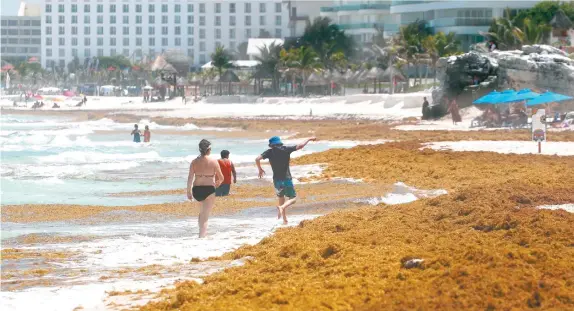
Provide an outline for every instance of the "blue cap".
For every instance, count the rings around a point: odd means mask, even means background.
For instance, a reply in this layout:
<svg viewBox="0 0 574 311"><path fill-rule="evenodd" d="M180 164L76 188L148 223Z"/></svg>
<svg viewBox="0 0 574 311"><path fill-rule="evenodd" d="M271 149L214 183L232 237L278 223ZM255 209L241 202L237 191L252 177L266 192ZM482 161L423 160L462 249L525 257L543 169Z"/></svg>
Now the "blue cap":
<svg viewBox="0 0 574 311"><path fill-rule="evenodd" d="M275 136L274 136L269 139L269 145L281 145L283 144L280 138L281 137Z"/></svg>

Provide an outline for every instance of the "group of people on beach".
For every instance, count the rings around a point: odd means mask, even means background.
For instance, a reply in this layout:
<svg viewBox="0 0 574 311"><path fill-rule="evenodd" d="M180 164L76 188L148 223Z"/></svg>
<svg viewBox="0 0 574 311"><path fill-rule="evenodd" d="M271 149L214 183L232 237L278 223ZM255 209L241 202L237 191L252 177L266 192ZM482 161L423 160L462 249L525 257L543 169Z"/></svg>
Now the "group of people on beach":
<svg viewBox="0 0 574 311"><path fill-rule="evenodd" d="M221 151L221 159L217 160L210 157L212 148L211 142L203 138L199 144L200 155L191 162L187 182L187 198L191 201L198 201L200 205L200 212L198 217L199 229L199 238L207 236L207 223L210 212L214 205L216 196L224 196L229 194L232 176L236 184L236 174L234 165L229 159L229 151L225 150ZM255 162L258 169L258 177L263 178L266 173L261 165L261 161L268 159L272 168L275 193L278 198L277 212L278 219L283 218L283 223L288 224L286 209L296 203L296 193L290 171L290 154L304 148L309 142L317 140L313 137L297 145L285 146L278 135L269 139L269 148L256 158Z"/></svg>

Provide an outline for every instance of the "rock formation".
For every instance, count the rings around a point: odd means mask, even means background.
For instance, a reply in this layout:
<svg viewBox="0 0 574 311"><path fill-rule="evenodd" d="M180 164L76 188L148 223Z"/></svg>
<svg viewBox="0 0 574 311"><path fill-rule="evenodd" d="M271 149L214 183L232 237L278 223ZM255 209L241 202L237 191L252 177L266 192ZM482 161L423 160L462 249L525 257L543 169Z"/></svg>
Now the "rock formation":
<svg viewBox="0 0 574 311"><path fill-rule="evenodd" d="M547 90L563 94L574 96L574 60L569 58L563 51L548 45L525 45L521 50L507 51L481 52L480 48L475 48L469 53L439 59L437 66L437 77L440 83L440 87L433 91L433 104L443 103L445 96L450 98L457 97L462 108L469 105L473 100L492 90L503 90L509 88L517 89L528 88L542 92Z"/></svg>

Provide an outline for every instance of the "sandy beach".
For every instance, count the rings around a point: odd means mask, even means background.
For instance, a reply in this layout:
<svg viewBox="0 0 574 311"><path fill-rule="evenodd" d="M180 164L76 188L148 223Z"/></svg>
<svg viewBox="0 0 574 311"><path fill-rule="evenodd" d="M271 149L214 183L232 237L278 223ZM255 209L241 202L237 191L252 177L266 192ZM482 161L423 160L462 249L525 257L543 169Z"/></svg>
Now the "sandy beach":
<svg viewBox="0 0 574 311"><path fill-rule="evenodd" d="M203 103L184 106L179 102L149 105L118 98L89 98L87 108L54 110L11 109L8 102L2 102L3 193L21 191L20 196L2 196L2 302L10 310L34 309L54 310L294 310L405 309L447 309L484 310L541 308L563 310L574 308L574 224L573 205L574 130L551 131L540 155L528 129L474 129L467 120L477 113L469 108L458 127L447 125L449 121L420 122L421 94L398 97L355 96L346 98L279 101L274 99L249 104ZM237 162L238 179L231 196L217 201L210 223L210 238L197 240L197 207L185 199L186 168L195 156L197 143L203 136L212 140L217 148L233 148L231 159ZM292 144L314 135L320 140L291 161L299 202L290 212L290 224L284 228L276 219L275 201L271 179L257 180L254 158L265 149L268 136L279 135ZM135 147L127 141L134 122L152 128L152 144ZM51 301L48 309L41 301Z"/></svg>

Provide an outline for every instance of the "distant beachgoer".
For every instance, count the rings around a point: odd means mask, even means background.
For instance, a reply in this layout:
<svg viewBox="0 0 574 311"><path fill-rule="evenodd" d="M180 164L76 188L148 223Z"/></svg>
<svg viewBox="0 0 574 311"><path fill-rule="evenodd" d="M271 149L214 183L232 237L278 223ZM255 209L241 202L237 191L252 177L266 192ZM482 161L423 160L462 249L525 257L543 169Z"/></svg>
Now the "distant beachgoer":
<svg viewBox="0 0 574 311"><path fill-rule="evenodd" d="M223 181L221 185L216 189L216 196L228 196L229 194L233 176L233 183L236 183L236 173L235 168L233 162L229 160L229 156L230 152L228 150L224 150L220 153L222 157L218 161L221 171L223 175Z"/></svg>
<svg viewBox="0 0 574 311"><path fill-rule="evenodd" d="M139 143L141 142L140 138L141 134L140 129L139 131L138 126L136 123L134 126L134 130L130 134L134 136L133 141L134 142Z"/></svg>
<svg viewBox="0 0 574 311"><path fill-rule="evenodd" d="M83 101L83 102L84 107L87 103L87 98L88 97L84 96Z"/></svg>
<svg viewBox="0 0 574 311"><path fill-rule="evenodd" d="M186 97L185 92L182 92L182 103L186 104Z"/></svg>
<svg viewBox="0 0 574 311"><path fill-rule="evenodd" d="M211 150L211 143L203 138L199 144L200 156L193 160L190 166L187 184L187 198L191 201L195 200L201 203L201 209L198 217L199 231L199 237L202 238L207 235L207 223L209 214L215 203L215 192L222 182L224 178L221 171L218 161L209 157Z"/></svg>
<svg viewBox="0 0 574 311"><path fill-rule="evenodd" d="M422 113L422 118L423 120L427 120L430 119L431 114L430 105L426 97L423 98Z"/></svg>
<svg viewBox="0 0 574 311"><path fill-rule="evenodd" d="M52 107L53 108L60 108L60 106L56 103L54 103Z"/></svg>
<svg viewBox="0 0 574 311"><path fill-rule="evenodd" d="M460 115L459 108L457 104L455 99L451 100L448 107L448 111L449 113L450 111L453 122L454 126L455 125L459 122L462 122L461 116Z"/></svg>
<svg viewBox="0 0 574 311"><path fill-rule="evenodd" d="M144 142L148 142L149 144L151 137L151 133L149 129L149 126L147 125L145 126L144 135Z"/></svg>
<svg viewBox="0 0 574 311"><path fill-rule="evenodd" d="M274 185L279 203L277 207L278 213L278 219L283 217L283 223L287 225L286 209L290 206L296 203L296 192L293 184L289 166L290 162L290 154L295 151L302 149L311 141L317 141L314 137L308 139L298 145L288 146L284 146L279 136L275 136L269 139L269 149L256 158L256 162L259 172L258 176L261 178L265 175L265 172L261 166L261 160L268 159L272 168ZM285 201L285 197L289 198L289 200Z"/></svg>

